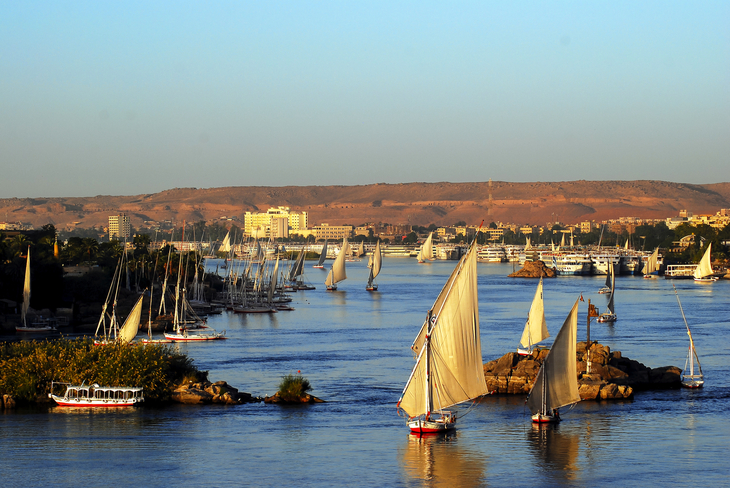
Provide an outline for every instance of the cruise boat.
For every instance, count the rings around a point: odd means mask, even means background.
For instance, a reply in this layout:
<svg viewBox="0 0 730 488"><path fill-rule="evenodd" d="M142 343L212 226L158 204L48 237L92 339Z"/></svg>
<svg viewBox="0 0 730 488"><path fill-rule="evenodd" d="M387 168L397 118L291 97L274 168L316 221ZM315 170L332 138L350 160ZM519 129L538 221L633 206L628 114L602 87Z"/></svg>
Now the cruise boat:
<svg viewBox="0 0 730 488"><path fill-rule="evenodd" d="M567 254L545 253L541 256L541 260L546 263L552 263L553 267L555 267L558 275L590 275L592 271L593 263L589 256L581 254ZM550 259L546 257L550 255Z"/></svg>
<svg viewBox="0 0 730 488"><path fill-rule="evenodd" d="M484 246L479 249L477 256L477 260L480 262L489 262L493 263L506 262L507 260L507 255L504 248L496 246Z"/></svg>
<svg viewBox="0 0 730 488"><path fill-rule="evenodd" d="M698 266L693 264L685 265L680 265L676 264L674 265L667 265L665 270L664 277L667 279L693 279L695 270Z"/></svg>
<svg viewBox="0 0 730 488"><path fill-rule="evenodd" d="M53 381L51 387L51 392L48 396L60 406L67 407L122 407L133 406L144 401L143 391L143 387L110 387L100 386L95 383L91 385L75 385L67 384L65 393L61 396L53 394Z"/></svg>

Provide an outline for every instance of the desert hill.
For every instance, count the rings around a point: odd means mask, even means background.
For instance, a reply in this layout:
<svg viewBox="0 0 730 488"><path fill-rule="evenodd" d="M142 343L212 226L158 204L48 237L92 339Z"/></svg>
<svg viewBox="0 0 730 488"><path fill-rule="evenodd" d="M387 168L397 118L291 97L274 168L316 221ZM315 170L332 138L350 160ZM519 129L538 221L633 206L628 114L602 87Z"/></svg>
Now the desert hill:
<svg viewBox="0 0 730 488"><path fill-rule="evenodd" d="M730 182L699 185L644 180L639 181L583 181L516 183L506 182L442 183L413 183L346 186L230 187L204 189L180 188L145 195L53 198L22 198L0 199L0 219L10 222L22 221L38 227L50 223L60 229L108 225L108 216L124 212L130 215L133 227L140 227L144 221L172 220L177 223L216 220L222 217L236 217L242 222L245 211L264 211L271 206L288 206L294 211L309 211L311 226L321 223L358 225L365 222L409 223L415 225L449 225L461 220L471 223L500 221L524 224L543 224L554 221L574 223L584 220L602 220L627 216L650 218L664 218L677 215L679 210L686 209L698 214L716 212L721 208L730 208Z"/></svg>

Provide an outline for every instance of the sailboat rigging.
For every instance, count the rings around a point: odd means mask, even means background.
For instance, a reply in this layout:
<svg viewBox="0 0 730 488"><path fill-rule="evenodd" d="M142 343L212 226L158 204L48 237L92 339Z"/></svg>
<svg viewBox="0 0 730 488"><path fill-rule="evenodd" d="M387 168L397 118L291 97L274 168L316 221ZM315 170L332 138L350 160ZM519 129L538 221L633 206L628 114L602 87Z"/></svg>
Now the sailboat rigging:
<svg viewBox="0 0 730 488"><path fill-rule="evenodd" d="M532 422L539 423L557 422L561 419L558 412L559 408L579 402L580 398L578 390L576 358L578 301L577 299L569 314L557 335L548 355L543 362L527 400L527 405L532 414Z"/></svg>
<svg viewBox="0 0 730 488"><path fill-rule="evenodd" d="M689 345L688 354L682 376L681 383L683 387L690 388L701 388L704 384L704 379L699 360L694 344L693 338L686 319L676 288L673 283L674 290L686 328L689 339ZM695 361L696 363L696 370L695 367Z"/></svg>
<svg viewBox="0 0 730 488"><path fill-rule="evenodd" d="M416 362L397 405L398 410L406 413L408 426L413 433L440 433L454 430L457 416L446 408L471 400L488 393L483 371L479 329L477 284L476 247L474 239L466 255L462 257L430 309L412 347L418 354Z"/></svg>

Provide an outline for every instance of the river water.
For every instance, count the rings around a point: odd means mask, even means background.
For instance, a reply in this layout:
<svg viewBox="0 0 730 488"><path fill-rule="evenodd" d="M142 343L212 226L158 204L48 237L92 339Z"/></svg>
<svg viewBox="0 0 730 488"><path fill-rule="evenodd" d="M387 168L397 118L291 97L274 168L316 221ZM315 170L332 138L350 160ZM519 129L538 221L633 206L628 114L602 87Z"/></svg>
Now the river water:
<svg viewBox="0 0 730 488"><path fill-rule="evenodd" d="M305 277L317 290L293 293L295 310L271 315L236 315L227 313L209 318L209 325L226 332L228 340L175 346L193 358L200 369L208 370L212 381L221 380L257 396L274 394L282 375L299 371L312 382L313 393L328 403L303 406L252 404L236 406L178 406L101 411L36 408L5 412L0 415L0 469L4 485L109 486L113 484L144 486L313 486L578 486L616 484L623 486L669 485L708 486L730 485L730 426L729 308L730 280L702 286L691 281L675 281L699 354L706 382L704 389L636 393L634 400L619 402L582 402L561 412L564 421L557 426L533 427L522 397L488 396L460 419L456 433L446 437L418 437L410 435L395 406L414 361L409 348L426 312L457 262L444 260L422 265L409 258L385 258L377 293L365 292L366 261L347 263L348 278L337 292L326 292L323 283L327 271L305 267ZM684 366L689 341L670 280L619 276L616 281L616 325L592 324L591 337L651 367ZM478 264L482 353L485 362L516 349L537 281L507 278L513 264ZM602 277L562 277L545 281L544 295L549 332L554 336L581 292L587 301L580 304L579 340L585 340L586 303L589 298L603 311L607 297L596 293L606 279Z"/></svg>

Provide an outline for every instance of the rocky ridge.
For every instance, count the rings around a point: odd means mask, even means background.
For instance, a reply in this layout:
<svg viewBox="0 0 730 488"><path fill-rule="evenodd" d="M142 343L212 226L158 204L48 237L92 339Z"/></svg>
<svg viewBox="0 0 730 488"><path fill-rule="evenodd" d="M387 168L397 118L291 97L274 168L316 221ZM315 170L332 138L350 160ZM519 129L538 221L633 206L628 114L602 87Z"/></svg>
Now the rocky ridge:
<svg viewBox="0 0 730 488"><path fill-rule="evenodd" d="M571 223L583 220L602 220L627 216L647 218L664 218L676 215L680 209L689 209L696 213L715 213L718 209L730 207L730 183L697 185L648 180L634 181L586 181L516 183L503 181L463 183L422 183L380 184L344 186L231 187L202 189L194 188L178 188L151 194L124 196L6 198L0 200L0 211L7 216L5 220L31 223L37 228L52 222L58 229L84 228L106 226L110 215L123 212L130 216L132 227L141 227L145 221L211 221L235 216L241 226L245 211L259 212L273 206L289 206L294 211L308 211L311 225L326 222L332 225L374 222L450 225L459 220L476 223L486 218L496 221L533 224L540 224L556 219Z"/></svg>

